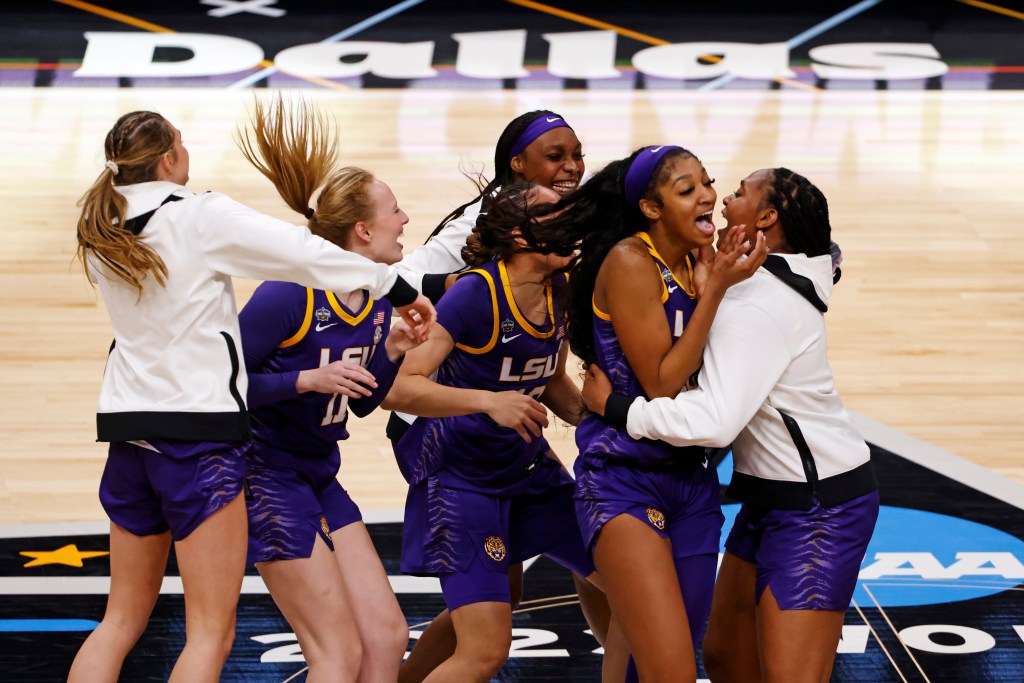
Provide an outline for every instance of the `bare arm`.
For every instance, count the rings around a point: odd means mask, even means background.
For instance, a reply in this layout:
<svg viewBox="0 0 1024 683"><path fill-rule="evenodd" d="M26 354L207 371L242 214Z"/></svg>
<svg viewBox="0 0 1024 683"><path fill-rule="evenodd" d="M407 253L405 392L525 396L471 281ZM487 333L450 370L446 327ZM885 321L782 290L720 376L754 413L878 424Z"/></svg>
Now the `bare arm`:
<svg viewBox="0 0 1024 683"><path fill-rule="evenodd" d="M514 391L499 392L451 387L438 384L431 377L454 347L454 340L442 324L436 324L426 342L408 352L389 395L382 404L384 408L426 417L447 417L482 413L486 413L500 425L514 429L529 443L532 436L540 436L542 428L548 424L545 408L534 399Z"/></svg>
<svg viewBox="0 0 1024 683"><path fill-rule="evenodd" d="M583 407L580 391L565 370L568 356L568 346L564 344L559 354L558 364L555 372L539 399L546 406L562 420L572 425L577 425L582 417Z"/></svg>
<svg viewBox="0 0 1024 683"><path fill-rule="evenodd" d="M694 312L680 338L673 343L661 300L663 283L659 271L652 266L645 246L637 239L625 240L612 249L600 271L597 282L597 297L599 306L603 297L625 356L649 398L676 396L688 379L700 366L701 358L714 317L728 287L752 275L764 260L767 252L760 234L757 247L745 261L738 260L744 251L742 227L738 226L731 230L722 248L709 265L710 273Z"/></svg>

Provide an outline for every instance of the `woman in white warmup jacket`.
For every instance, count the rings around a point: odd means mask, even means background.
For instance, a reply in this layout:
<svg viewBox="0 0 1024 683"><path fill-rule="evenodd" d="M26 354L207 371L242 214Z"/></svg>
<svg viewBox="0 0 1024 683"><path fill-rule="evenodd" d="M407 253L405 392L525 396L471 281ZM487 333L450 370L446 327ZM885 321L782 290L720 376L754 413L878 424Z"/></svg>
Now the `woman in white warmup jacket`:
<svg viewBox="0 0 1024 683"><path fill-rule="evenodd" d="M631 437L661 439L674 445L733 446L735 468L728 494L743 504L728 540L716 586L702 657L712 681L827 681L861 563L878 515L878 493L867 446L854 428L836 390L827 355L824 318L834 279L830 248L831 233L825 196L805 178L782 167L753 172L725 202L726 230L743 224L752 243L757 232L764 232L771 254L755 276L728 289L710 331L696 388L672 398L630 400L610 393L610 385L597 368L589 369L583 397L590 409L627 428Z"/></svg>
<svg viewBox="0 0 1024 683"><path fill-rule="evenodd" d="M172 671L154 672L173 681L216 682L234 640L234 617L246 558L246 512L242 492L250 430L245 401L247 385L231 276L292 281L312 287L341 291L367 288L372 297L387 297L423 338L434 318L433 306L391 268L340 249L302 228L260 214L218 193L195 195L186 188L190 162L179 131L158 113L136 112L123 115L105 137L105 168L82 200L78 231L79 253L90 279L99 286L115 332L103 379L97 416L98 440L111 442L100 489L100 499L110 519L111 589L103 621L82 645L69 673L69 681L116 681L125 657L144 630L158 595L172 539L184 587L186 644ZM321 156L326 170L334 154L334 147L311 151Z"/></svg>

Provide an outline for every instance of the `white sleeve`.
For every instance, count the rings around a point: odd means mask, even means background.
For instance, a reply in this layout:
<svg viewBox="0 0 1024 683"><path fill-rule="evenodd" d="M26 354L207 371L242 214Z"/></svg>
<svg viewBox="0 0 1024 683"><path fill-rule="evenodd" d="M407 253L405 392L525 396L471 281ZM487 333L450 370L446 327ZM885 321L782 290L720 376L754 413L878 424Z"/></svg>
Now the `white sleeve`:
<svg viewBox="0 0 1024 683"><path fill-rule="evenodd" d="M677 446L695 445L715 447L728 446L755 415L791 361L786 339L773 319L762 310L739 301L725 299L711 327L698 380L699 388L682 392L674 398L636 399L628 411L627 430L631 437L658 439Z"/></svg>
<svg viewBox="0 0 1024 683"><path fill-rule="evenodd" d="M422 291L422 276L428 274L451 273L463 269L466 265L462 258L461 252L468 237L474 228L481 209L481 201L466 208L463 215L449 222L438 234L403 258L396 266L403 278L415 287L418 291Z"/></svg>
<svg viewBox="0 0 1024 683"><path fill-rule="evenodd" d="M291 224L257 212L221 194L209 193L187 202L200 204L189 209L196 212L194 224L208 266L215 271L234 276L256 279L285 281L328 291L347 292L365 288L373 298L382 298L392 289L399 275L394 267L376 263L360 255L346 251L313 234L305 227Z"/></svg>

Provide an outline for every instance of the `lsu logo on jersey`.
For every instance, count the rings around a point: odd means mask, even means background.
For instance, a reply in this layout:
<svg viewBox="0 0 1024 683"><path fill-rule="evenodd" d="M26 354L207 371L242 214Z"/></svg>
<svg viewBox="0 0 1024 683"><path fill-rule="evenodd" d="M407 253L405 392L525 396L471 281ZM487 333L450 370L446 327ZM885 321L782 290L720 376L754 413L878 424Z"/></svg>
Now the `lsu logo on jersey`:
<svg viewBox="0 0 1024 683"><path fill-rule="evenodd" d="M490 558L498 562L502 561L505 557L506 553L506 549L503 541L500 537L494 536L490 536L485 540L484 547L485 551Z"/></svg>
<svg viewBox="0 0 1024 683"><path fill-rule="evenodd" d="M529 359L525 362L521 373L517 374L512 372L513 358L508 356L503 358L499 380L503 382L521 382L547 378L553 375L557 367L558 354L545 357Z"/></svg>
<svg viewBox="0 0 1024 683"><path fill-rule="evenodd" d="M665 518L662 512L652 507L648 507L646 511L648 519L653 526L660 530L664 530L665 526Z"/></svg>
<svg viewBox="0 0 1024 683"><path fill-rule="evenodd" d="M330 529L327 520L325 516L321 516L320 523L321 529L325 536L330 537Z"/></svg>

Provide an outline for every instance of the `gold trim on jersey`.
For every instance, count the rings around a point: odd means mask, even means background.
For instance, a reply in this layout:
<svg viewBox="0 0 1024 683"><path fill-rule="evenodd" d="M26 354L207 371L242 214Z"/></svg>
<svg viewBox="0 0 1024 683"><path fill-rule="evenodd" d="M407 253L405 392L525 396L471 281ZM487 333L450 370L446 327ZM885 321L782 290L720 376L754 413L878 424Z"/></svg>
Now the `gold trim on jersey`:
<svg viewBox="0 0 1024 683"><path fill-rule="evenodd" d="M368 314L374 303L374 301L368 294L365 298L365 305L359 313L353 316L346 312L343 306L332 292L327 291L326 295L328 302L333 310L340 316L343 321L352 326L358 325Z"/></svg>
<svg viewBox="0 0 1024 683"><path fill-rule="evenodd" d="M301 341L307 333L312 323L314 298L313 288L306 288L307 299L306 308L303 321L298 331L291 337L285 340L279 344L278 348L286 348L294 345Z"/></svg>
<svg viewBox="0 0 1024 683"><path fill-rule="evenodd" d="M554 333L556 329L553 312L552 288L550 284L545 286L545 291L548 315L551 326L547 332L542 332L536 329L525 317L520 311L514 297L509 280L506 267L504 261L499 261L498 268L504 291L511 312L524 331L534 337L542 339L550 338Z"/></svg>
<svg viewBox="0 0 1024 683"><path fill-rule="evenodd" d="M488 285L491 296L491 302L493 311L492 334L489 341L484 347L476 348L461 344L456 342L455 346L461 350L473 354L483 354L492 350L496 344L499 333L499 314L496 290L496 286L490 273L481 269L473 269L460 274L459 277L472 273L480 275L484 278Z"/></svg>
<svg viewBox="0 0 1024 683"><path fill-rule="evenodd" d="M596 303L596 293L592 295L592 309L595 316L602 320L611 321L611 315L599 309L598 305Z"/></svg>
<svg viewBox="0 0 1024 683"><path fill-rule="evenodd" d="M669 268L669 272L672 278L689 298L696 299L696 291L693 279L694 275L690 257L688 256L684 259L687 270L689 282L689 288L679 281L673 272ZM650 236L647 232L642 231L635 234L647 245L649 253L668 268L667 262L656 249ZM663 304L667 300L668 294L667 284L662 276L663 291L661 300Z"/></svg>

